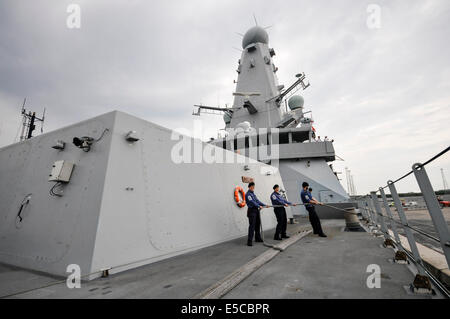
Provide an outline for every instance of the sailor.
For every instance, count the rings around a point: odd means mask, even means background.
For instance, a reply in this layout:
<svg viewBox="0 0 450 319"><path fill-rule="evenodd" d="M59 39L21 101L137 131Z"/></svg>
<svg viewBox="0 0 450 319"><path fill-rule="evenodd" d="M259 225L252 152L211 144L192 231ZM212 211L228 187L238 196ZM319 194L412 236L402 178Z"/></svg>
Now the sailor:
<svg viewBox="0 0 450 319"><path fill-rule="evenodd" d="M279 185L275 184L273 187L274 192L271 195L271 202L274 207L274 211L277 221L276 232L275 230L274 240L282 240L282 238L289 238L286 233L287 225L287 217L285 207L288 207L290 205L296 206L296 204L293 204L285 199L279 192Z"/></svg>
<svg viewBox="0 0 450 319"><path fill-rule="evenodd" d="M320 220L315 210L314 204L315 205L324 205L312 196L310 192L308 190L309 185L307 182L303 182L302 185L303 190L301 192L301 197L302 201L305 205L305 207L309 214L309 219L311 224L313 228L313 234L317 234L321 237L327 237L323 232Z"/></svg>
<svg viewBox="0 0 450 319"><path fill-rule="evenodd" d="M248 240L247 245L252 246L253 237L255 234L255 242L263 242L260 231L261 224L260 209L269 207L257 199L259 198L254 194L255 184L254 182L250 182L248 186L248 191L245 196L247 206L248 206L247 216L249 220L248 236Z"/></svg>

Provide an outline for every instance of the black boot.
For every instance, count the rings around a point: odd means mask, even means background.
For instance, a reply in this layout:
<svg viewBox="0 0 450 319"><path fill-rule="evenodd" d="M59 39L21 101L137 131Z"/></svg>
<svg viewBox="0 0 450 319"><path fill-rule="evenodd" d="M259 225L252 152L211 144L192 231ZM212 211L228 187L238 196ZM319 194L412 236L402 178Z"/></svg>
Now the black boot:
<svg viewBox="0 0 450 319"><path fill-rule="evenodd" d="M327 235L323 233L319 234L319 237L327 237Z"/></svg>
<svg viewBox="0 0 450 319"><path fill-rule="evenodd" d="M253 246L252 241L248 241L247 244L247 246Z"/></svg>
<svg viewBox="0 0 450 319"><path fill-rule="evenodd" d="M280 236L285 239L290 238L290 236L286 235L285 233L284 235Z"/></svg>
<svg viewBox="0 0 450 319"><path fill-rule="evenodd" d="M260 243L264 241L260 238L256 239L255 238L255 242L259 242Z"/></svg>
<svg viewBox="0 0 450 319"><path fill-rule="evenodd" d="M274 237L274 241L275 240L281 241L282 239L279 235L275 235Z"/></svg>

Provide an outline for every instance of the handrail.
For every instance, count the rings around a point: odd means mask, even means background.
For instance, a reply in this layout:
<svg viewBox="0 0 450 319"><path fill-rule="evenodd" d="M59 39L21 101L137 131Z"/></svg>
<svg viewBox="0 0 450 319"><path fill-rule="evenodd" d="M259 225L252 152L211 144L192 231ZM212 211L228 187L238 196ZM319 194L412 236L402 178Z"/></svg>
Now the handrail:
<svg viewBox="0 0 450 319"><path fill-rule="evenodd" d="M393 218L387 217L383 215L376 212L373 212L371 209L371 212L377 215L383 217L381 218L386 218L395 222L398 224L408 228L422 234L423 235L435 241L440 243L441 242L440 239L437 238L415 227L411 226L408 224L404 224L400 221L397 220Z"/></svg>
<svg viewBox="0 0 450 319"><path fill-rule="evenodd" d="M440 239L437 238L415 227L408 225L410 224L405 225L401 223L402 222L396 220L392 218L391 220L392 220L398 224L405 226L403 227L408 227L408 228L417 232L435 241L440 243L441 242Z"/></svg>
<svg viewBox="0 0 450 319"><path fill-rule="evenodd" d="M420 165L419 164L419 168L423 167L430 163L436 159L443 155L450 150L450 146L448 147L437 154L424 163ZM392 182L394 184L412 174L413 172L413 170L410 171L399 178ZM387 185L382 188L384 189L388 187L388 185Z"/></svg>
<svg viewBox="0 0 450 319"><path fill-rule="evenodd" d="M397 248L404 251L407 255L415 264L419 265L417 276L428 277L432 280L436 287L443 291L447 298L450 296L449 290L442 289L443 285L422 265L422 258L416 244L416 239L411 230L416 232L440 244L447 264L450 268L450 234L447 223L445 219L426 171L424 167L440 157L450 151L450 145L440 152L423 163L417 163L413 165L411 170L394 181L389 180L386 186L382 187L375 191L370 192L363 201L363 208L368 214L368 222L372 224L379 229L381 225L381 230L387 240L392 237L389 232L391 228L395 238L394 242L397 244ZM396 183L412 174L414 174L422 195L425 201L426 208L431 218L437 237L417 227L409 225L403 206L395 186ZM396 224L402 225L412 253L408 253L402 245L399 238ZM388 186L400 221L393 218L391 209L388 204L386 195L384 191ZM377 195L378 191L381 196L386 213L384 215ZM386 228L385 218L390 222Z"/></svg>
<svg viewBox="0 0 450 319"><path fill-rule="evenodd" d="M433 283L439 289L441 293L443 293L445 297L450 299L450 292L446 287L439 279L435 277L435 275L428 270L422 263L418 262L414 259L414 257L401 243L397 243L398 246L405 252L408 257L416 266L416 267L420 267L427 275ZM393 241L394 239L389 233L388 235Z"/></svg>

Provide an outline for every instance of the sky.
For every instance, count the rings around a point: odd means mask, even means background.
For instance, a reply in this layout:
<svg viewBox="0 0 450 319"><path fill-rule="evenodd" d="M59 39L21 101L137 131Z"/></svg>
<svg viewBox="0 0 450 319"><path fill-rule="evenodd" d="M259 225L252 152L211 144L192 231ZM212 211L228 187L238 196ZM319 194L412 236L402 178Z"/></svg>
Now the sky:
<svg viewBox="0 0 450 319"><path fill-rule="evenodd" d="M254 15L259 25L268 27L269 45L275 49L274 62L279 69L278 78L286 87L295 81L295 74L305 72L311 86L303 92L306 110L312 110L318 135L333 137L336 154L345 161L335 161L334 168L342 173L347 166L351 171L358 194L365 194L406 173L414 163L423 162L450 145L450 2L446 0L376 1L346 0L284 1L247 0L207 1L194 0L184 1L94 0L50 1L0 0L0 147L14 143L20 126L20 110L23 99L27 97L27 106L40 114L45 106L47 114L43 131L48 132L114 110L120 110L172 129L192 128L195 120L202 120L205 139L215 136L224 124L221 116L207 115L199 118L192 116L193 104L218 105L232 104L237 61L240 56L241 34L254 25ZM426 167L434 189L443 189L441 167L450 183L450 152ZM71 3L80 6L80 28L68 28L67 21L71 13L66 11ZM400 192L419 190L413 175L397 185ZM341 173L342 183L346 188L345 175Z"/></svg>

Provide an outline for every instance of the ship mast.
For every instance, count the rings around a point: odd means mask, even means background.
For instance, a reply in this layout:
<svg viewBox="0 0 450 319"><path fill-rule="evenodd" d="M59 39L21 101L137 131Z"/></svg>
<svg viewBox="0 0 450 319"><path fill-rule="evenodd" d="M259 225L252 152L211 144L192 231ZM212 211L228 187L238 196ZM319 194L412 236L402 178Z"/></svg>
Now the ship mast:
<svg viewBox="0 0 450 319"><path fill-rule="evenodd" d="M41 118L40 118L36 116L36 112L32 111L28 111L25 109L26 99L25 97L24 99L21 110L22 122L21 127L20 141L23 141L31 138L34 130L35 130L37 122L41 122L41 134L43 131L43 125L45 118L45 113L46 109L44 107L44 110Z"/></svg>

